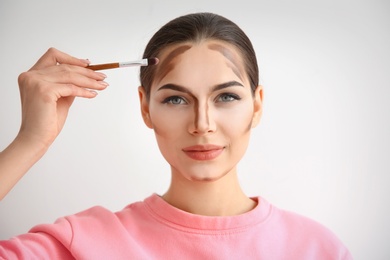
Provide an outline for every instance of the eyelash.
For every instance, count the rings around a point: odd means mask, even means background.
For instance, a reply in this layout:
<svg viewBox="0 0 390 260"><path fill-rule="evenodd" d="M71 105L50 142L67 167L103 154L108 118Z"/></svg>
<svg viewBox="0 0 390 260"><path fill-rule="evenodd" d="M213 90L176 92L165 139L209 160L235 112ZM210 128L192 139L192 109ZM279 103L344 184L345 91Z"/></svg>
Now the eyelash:
<svg viewBox="0 0 390 260"><path fill-rule="evenodd" d="M232 102L236 100L242 100L240 99L242 98L237 95L232 93L223 93L219 95L218 95L215 100L216 102L220 102L225 103ZM183 105L182 101L185 104L188 104L187 100L185 98L178 96L169 96L162 101L163 104L182 105ZM176 99L176 102L179 98L180 99L180 103L176 103L172 102ZM226 101L221 100L224 98L229 98L229 100L224 100Z"/></svg>
<svg viewBox="0 0 390 260"><path fill-rule="evenodd" d="M181 101L181 102L185 102L187 104L188 102L183 98L179 96L171 96L166 98L161 102L164 104L180 105L183 105L180 103L181 104L173 103L173 100L178 99L182 100Z"/></svg>
<svg viewBox="0 0 390 260"><path fill-rule="evenodd" d="M218 103L219 102L231 102L237 100L241 100L241 97L236 94L230 93L223 93L219 95L218 95L216 99ZM227 97L230 99L227 101L222 101L221 99L225 97Z"/></svg>

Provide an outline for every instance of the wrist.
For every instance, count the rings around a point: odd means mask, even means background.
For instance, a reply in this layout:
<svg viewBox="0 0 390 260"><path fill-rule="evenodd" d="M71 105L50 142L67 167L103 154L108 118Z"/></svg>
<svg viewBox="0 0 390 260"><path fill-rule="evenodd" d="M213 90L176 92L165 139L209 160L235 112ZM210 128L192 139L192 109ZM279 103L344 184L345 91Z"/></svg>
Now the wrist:
<svg viewBox="0 0 390 260"><path fill-rule="evenodd" d="M23 134L19 134L10 145L0 152L0 200L4 197L27 171L42 157L47 150L49 146L44 144L44 142L40 142Z"/></svg>
<svg viewBox="0 0 390 260"><path fill-rule="evenodd" d="M30 134L26 134L20 131L12 143L13 146L17 147L27 153L31 154L31 158L35 157L39 158L47 151L50 146L52 142L44 141L38 137Z"/></svg>

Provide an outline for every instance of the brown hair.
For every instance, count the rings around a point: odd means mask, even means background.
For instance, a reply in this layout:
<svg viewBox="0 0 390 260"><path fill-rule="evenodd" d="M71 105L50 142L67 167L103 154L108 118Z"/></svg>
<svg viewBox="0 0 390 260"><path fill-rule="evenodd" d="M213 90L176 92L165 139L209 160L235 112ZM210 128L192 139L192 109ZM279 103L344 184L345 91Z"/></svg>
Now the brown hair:
<svg viewBox="0 0 390 260"><path fill-rule="evenodd" d="M245 33L234 23L226 18L216 14L210 13L196 13L182 16L172 20L159 29L152 37L146 47L143 56L145 58L158 57L161 52L166 48L173 45L186 42L193 42L197 43L201 41L210 39L222 41L230 44L234 46L240 51L246 72L251 86L252 92L254 92L259 83L259 77L258 66L254 49L251 42ZM156 66L146 66L140 68L140 80L141 84L145 89L148 99L150 94L150 89L154 79L156 70Z"/></svg>

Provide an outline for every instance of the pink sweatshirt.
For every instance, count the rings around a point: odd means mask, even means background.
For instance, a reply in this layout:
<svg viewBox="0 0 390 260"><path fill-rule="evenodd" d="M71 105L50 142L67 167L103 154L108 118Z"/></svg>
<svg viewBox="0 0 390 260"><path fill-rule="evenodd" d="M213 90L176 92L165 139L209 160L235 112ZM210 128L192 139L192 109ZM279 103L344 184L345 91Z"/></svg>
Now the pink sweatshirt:
<svg viewBox="0 0 390 260"><path fill-rule="evenodd" d="M292 259L353 259L349 252L333 233L321 225L307 218L277 208L261 198L253 198L259 202L255 209L242 215L226 217L210 217L191 214L172 207L157 195L153 194L142 202L132 203L117 214L101 207L94 207L80 213L59 219L53 224L38 225L25 234L6 241L0 241L0 259L139 259Z"/></svg>

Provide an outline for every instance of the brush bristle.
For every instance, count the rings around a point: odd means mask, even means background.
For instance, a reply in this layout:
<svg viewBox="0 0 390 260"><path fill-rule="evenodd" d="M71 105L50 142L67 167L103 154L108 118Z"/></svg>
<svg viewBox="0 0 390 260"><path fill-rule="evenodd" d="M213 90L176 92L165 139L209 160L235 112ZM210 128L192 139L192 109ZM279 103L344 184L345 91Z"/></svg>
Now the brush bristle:
<svg viewBox="0 0 390 260"><path fill-rule="evenodd" d="M157 58L148 58L148 66L151 65L155 65L159 63L159 59Z"/></svg>

